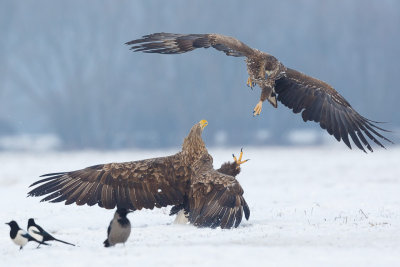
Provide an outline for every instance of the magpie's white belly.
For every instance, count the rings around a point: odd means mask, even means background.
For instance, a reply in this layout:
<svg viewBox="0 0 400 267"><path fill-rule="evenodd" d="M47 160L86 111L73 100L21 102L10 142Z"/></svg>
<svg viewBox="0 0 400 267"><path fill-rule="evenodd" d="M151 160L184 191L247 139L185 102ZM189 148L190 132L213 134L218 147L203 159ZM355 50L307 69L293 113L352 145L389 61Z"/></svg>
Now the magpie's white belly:
<svg viewBox="0 0 400 267"><path fill-rule="evenodd" d="M108 240L111 246L112 246L118 243L125 243L129 237L131 232L131 226L130 222L125 225L120 225L114 218L111 223L111 228L110 232L108 236Z"/></svg>
<svg viewBox="0 0 400 267"><path fill-rule="evenodd" d="M19 246L23 246L22 247L26 245L28 241L28 239L22 236L22 235L26 233L24 230L19 230L17 233L16 237L13 240L13 242Z"/></svg>

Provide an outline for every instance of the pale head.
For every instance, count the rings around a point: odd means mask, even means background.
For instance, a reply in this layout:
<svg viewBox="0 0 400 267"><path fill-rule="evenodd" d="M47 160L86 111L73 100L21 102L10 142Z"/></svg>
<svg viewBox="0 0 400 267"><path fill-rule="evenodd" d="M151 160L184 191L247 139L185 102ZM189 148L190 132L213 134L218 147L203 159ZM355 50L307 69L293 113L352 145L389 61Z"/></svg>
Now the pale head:
<svg viewBox="0 0 400 267"><path fill-rule="evenodd" d="M205 120L201 120L192 127L189 133L185 139L184 140L182 147L182 152L183 152L189 156L189 158L187 158L188 162L188 163L192 162L198 158L203 152L207 150L201 136L202 132L204 129L208 124L209 123Z"/></svg>

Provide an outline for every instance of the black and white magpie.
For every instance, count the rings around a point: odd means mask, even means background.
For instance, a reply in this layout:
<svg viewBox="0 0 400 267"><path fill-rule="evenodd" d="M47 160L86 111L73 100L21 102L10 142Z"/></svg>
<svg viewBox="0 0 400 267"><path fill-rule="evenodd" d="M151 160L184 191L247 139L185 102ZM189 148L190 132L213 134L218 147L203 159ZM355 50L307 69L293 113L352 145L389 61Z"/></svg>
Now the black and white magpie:
<svg viewBox="0 0 400 267"><path fill-rule="evenodd" d="M19 246L20 246L20 250L30 241L34 241L40 244L48 245L47 243L40 241L37 240L27 233L27 232L20 228L16 221L13 220L7 223L10 227L11 228L10 233L10 237L15 244Z"/></svg>
<svg viewBox="0 0 400 267"><path fill-rule="evenodd" d="M41 242L50 241L56 241L64 243L70 245L75 246L75 245L65 241L61 240L58 239L54 237L47 232L40 226L36 224L33 218L31 218L28 220L28 224L27 228L28 232L32 237ZM38 248L40 245L39 243L39 245Z"/></svg>
<svg viewBox="0 0 400 267"><path fill-rule="evenodd" d="M107 238L103 243L105 247L108 247L113 246L118 243L125 243L129 237L130 235L131 230L131 226L130 222L126 216L130 211L124 208L118 208L115 213L113 219L112 219L108 228L107 234Z"/></svg>

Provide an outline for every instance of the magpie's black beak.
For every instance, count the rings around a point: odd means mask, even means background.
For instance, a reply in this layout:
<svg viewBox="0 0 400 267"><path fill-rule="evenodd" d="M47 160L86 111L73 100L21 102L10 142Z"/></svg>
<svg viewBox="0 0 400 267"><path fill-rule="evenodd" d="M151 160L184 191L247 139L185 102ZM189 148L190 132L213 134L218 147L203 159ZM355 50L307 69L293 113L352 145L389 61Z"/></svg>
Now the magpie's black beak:
<svg viewBox="0 0 400 267"><path fill-rule="evenodd" d="M4 224L10 225L10 223L6 223Z"/></svg>

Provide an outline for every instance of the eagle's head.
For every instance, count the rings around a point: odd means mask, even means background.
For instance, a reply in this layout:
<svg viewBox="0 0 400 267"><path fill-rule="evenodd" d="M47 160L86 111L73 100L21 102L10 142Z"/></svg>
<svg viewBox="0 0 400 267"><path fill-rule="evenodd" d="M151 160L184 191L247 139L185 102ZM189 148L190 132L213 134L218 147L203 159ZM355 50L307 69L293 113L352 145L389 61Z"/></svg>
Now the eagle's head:
<svg viewBox="0 0 400 267"><path fill-rule="evenodd" d="M185 138L196 137L201 137L202 132L204 129L208 124L209 123L205 120L202 120L195 124L194 124L189 133L187 137Z"/></svg>
<svg viewBox="0 0 400 267"><path fill-rule="evenodd" d="M209 123L205 120L201 120L192 127L189 133L185 139L184 140L182 147L182 151L189 155L191 159L196 160L198 156L207 150L201 136L202 132L204 129L208 124Z"/></svg>

